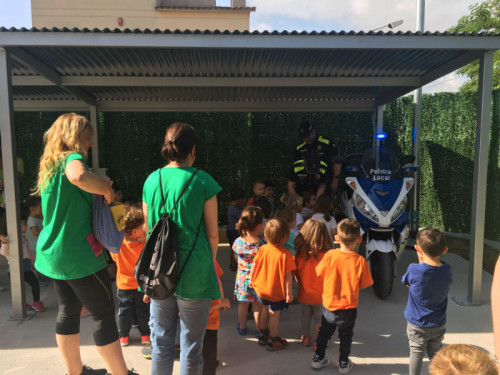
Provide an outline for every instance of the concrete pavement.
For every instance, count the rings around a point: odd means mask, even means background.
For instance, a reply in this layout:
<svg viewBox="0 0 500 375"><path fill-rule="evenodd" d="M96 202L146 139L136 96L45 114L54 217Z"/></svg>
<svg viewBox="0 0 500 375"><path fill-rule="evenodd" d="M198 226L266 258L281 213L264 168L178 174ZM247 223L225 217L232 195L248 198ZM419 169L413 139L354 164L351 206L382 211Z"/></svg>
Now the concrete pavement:
<svg viewBox="0 0 500 375"><path fill-rule="evenodd" d="M385 302L377 299L370 288L361 292L351 357L355 364L351 374L406 374L409 353L406 332L406 322L403 315L407 300L407 288L399 282L409 263L418 261L415 252L407 249L398 265L398 277L395 281L392 295ZM219 333L218 356L223 365L218 372L222 375L252 375L256 373L268 375L289 374L324 374L337 373L336 365L316 371L310 367L314 349L303 347L300 341L300 305L293 305L281 314L280 335L288 340L289 348L276 352L270 352L258 345L253 335L254 329L253 321L248 322L248 336L239 336L235 329L237 318L237 304L230 298L232 305L231 309L222 313ZM64 365L55 342L54 331L57 303L53 285L40 289L47 310L42 313L34 313L32 319L21 322L8 321L11 309L11 299L5 261L0 266L0 286L6 286L8 291L0 292L0 374L18 375L25 374L52 375L65 373ZM483 272L482 306L473 307L458 306L450 297L448 307L448 321L444 344L465 343L475 345L489 352L493 351L493 341L490 302L490 291L492 276ZM467 292L468 262L453 253L447 253L442 259L452 266L453 280L450 296L465 296ZM94 347L91 329L91 317L81 319L81 349L83 362L95 368L104 368L103 362ZM131 344L123 349L129 369L133 367L139 374L150 374L151 363L142 357L138 330L131 331ZM220 246L218 259L225 273L222 279L226 295L231 297L234 284L235 273L230 271L228 265L227 246ZM327 350L327 355L335 365L338 358L338 338ZM26 296L31 303L31 291L26 283ZM179 362L175 363L174 374L179 374ZM422 374L427 373L428 363L426 359Z"/></svg>

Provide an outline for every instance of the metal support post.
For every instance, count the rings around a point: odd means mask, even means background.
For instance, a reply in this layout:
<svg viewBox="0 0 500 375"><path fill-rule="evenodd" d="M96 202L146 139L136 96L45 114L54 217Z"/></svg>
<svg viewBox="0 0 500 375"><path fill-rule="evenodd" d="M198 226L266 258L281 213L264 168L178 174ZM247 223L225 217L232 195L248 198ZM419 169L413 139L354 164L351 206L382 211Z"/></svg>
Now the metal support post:
<svg viewBox="0 0 500 375"><path fill-rule="evenodd" d="M414 177L415 183L410 196L410 200L409 221L408 225L410 238L415 239L419 229L419 204L420 182L420 173L415 172ZM412 152L415 157L414 166L419 165L420 134L421 126L421 112L422 90L421 87L414 91L413 110L414 108L413 129L413 137ZM425 8L425 0L417 0L417 14L416 31L423 32L424 28Z"/></svg>
<svg viewBox="0 0 500 375"><path fill-rule="evenodd" d="M9 246L9 257L11 281L12 303L12 320L22 320L26 317L24 301L25 301L21 229L20 226L20 209L19 205L20 199L16 152L15 131L13 113L12 88L11 81L10 58L8 51L0 47L0 123L2 154L4 184Z"/></svg>
<svg viewBox="0 0 500 375"><path fill-rule="evenodd" d="M379 167L380 150L381 140L376 137L377 134L382 133L384 129L383 126L383 119L384 113L386 106L384 105L379 105L378 107L377 105L376 118L376 124L374 128L374 143L375 161L376 169L380 168Z"/></svg>
<svg viewBox="0 0 500 375"><path fill-rule="evenodd" d="M491 115L492 87L493 75L493 61L494 51L488 51L481 57L480 62L478 92L474 170L473 185L473 196L471 218L471 234L469 264L469 277L467 303L473 305L480 305L481 301L482 270L484 243L484 234L486 206L487 175L488 169L489 138Z"/></svg>

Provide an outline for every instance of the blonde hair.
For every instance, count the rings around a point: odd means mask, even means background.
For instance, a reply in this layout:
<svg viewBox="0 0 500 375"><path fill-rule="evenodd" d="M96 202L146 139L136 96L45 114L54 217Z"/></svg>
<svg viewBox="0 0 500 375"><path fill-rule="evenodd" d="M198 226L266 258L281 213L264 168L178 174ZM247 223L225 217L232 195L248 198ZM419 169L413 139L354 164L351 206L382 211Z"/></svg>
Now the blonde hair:
<svg viewBox="0 0 500 375"><path fill-rule="evenodd" d="M294 241L294 247L296 251L296 257L302 257L307 261L311 255L317 260L319 254L333 248L333 245L325 223L318 219L311 219L307 220L301 229Z"/></svg>
<svg viewBox="0 0 500 375"><path fill-rule="evenodd" d="M486 353L471 345L461 344L453 344L442 348L433 358L430 364L429 369L430 375L497 375L497 371L495 363Z"/></svg>
<svg viewBox="0 0 500 375"><path fill-rule="evenodd" d="M74 113L69 113L59 116L49 129L45 133L43 138L45 145L43 153L40 159L40 167L38 177L37 187L33 194L39 194L47 185L50 179L63 164L66 157L70 154L76 152L86 158L87 152L80 143L79 138L83 131L88 128L92 130L91 126L88 120L84 117Z"/></svg>
<svg viewBox="0 0 500 375"><path fill-rule="evenodd" d="M281 201L284 205L286 209L287 208L290 209L296 213L301 211L301 208L303 204L303 200L301 196L297 194L284 194L281 199Z"/></svg>

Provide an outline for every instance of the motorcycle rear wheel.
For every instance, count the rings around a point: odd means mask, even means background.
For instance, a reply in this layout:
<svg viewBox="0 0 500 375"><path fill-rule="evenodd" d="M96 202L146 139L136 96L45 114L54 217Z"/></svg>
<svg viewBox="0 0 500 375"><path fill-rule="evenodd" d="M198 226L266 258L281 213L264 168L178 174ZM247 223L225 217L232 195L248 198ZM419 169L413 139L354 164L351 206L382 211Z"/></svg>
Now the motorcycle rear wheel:
<svg viewBox="0 0 500 375"><path fill-rule="evenodd" d="M374 283L373 285L373 289L376 296L381 299L384 300L391 294L393 285L394 275L394 269L393 265L394 259L394 255L391 253L386 253L375 251L370 257L371 268L371 272Z"/></svg>

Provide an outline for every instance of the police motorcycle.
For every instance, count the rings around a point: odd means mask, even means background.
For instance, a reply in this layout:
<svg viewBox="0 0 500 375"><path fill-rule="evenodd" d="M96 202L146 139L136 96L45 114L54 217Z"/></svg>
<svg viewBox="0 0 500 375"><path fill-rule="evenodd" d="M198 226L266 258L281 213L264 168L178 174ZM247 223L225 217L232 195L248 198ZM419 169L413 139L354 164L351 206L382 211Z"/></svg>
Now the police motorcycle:
<svg viewBox="0 0 500 375"><path fill-rule="evenodd" d="M354 218L360 223L363 240L361 247L364 247L365 257L368 261L374 282L373 289L377 297L385 300L391 293L396 272L396 264L405 247L408 238L406 205L408 193L414 185L414 179L409 175L417 170L416 166L399 167L414 161L414 155L405 155L399 161L392 149L381 147L377 149L368 149L362 154L352 154L343 159L343 168L346 175L345 181L346 187L341 195L341 207L347 217Z"/></svg>

